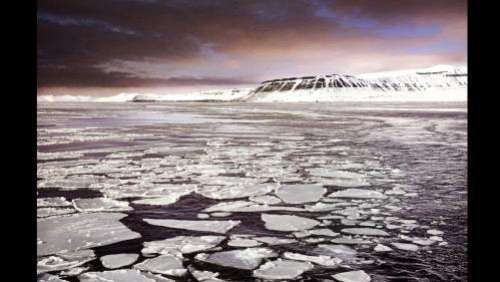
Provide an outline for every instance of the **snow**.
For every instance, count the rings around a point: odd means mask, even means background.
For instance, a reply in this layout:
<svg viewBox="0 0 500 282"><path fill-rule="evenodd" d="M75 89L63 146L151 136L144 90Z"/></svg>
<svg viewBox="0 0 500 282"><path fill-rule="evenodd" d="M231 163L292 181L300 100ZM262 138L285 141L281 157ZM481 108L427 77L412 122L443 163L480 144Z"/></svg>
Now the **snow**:
<svg viewBox="0 0 500 282"><path fill-rule="evenodd" d="M37 245L37 256L43 256L53 254L63 251L72 251L106 245L131 239L140 238L140 234L130 230L119 221L127 215L120 213L84 213L67 216L59 217L53 217L45 219L41 219L37 221L37 240L43 242Z"/></svg>
<svg viewBox="0 0 500 282"><path fill-rule="evenodd" d="M290 215L281 215L265 214L261 214L261 218L265 223L265 228L270 230L283 231L299 231L309 229L314 227L321 223L317 221L309 218Z"/></svg>
<svg viewBox="0 0 500 282"><path fill-rule="evenodd" d="M100 257L100 260L103 266L109 269L112 269L119 268L133 264L138 258L140 256L137 254L116 254L112 255L108 255Z"/></svg>
<svg viewBox="0 0 500 282"><path fill-rule="evenodd" d="M277 257L277 254L273 250L266 248L246 248L248 249L217 252L209 254L198 254L195 258L202 261L222 266L235 268L247 270L251 270L257 268L265 258Z"/></svg>
<svg viewBox="0 0 500 282"><path fill-rule="evenodd" d="M254 277L271 280L290 279L294 279L306 271L313 269L313 265L309 262L300 262L291 260L277 259L277 260L268 262L264 264L258 269L253 272Z"/></svg>
<svg viewBox="0 0 500 282"><path fill-rule="evenodd" d="M333 275L331 276L336 280L342 282L370 282L371 280L370 276L365 272L361 270L357 270L359 271L353 271L345 272Z"/></svg>
<svg viewBox="0 0 500 282"><path fill-rule="evenodd" d="M278 197L284 202L290 204L298 204L317 201L326 193L326 189L321 186L317 185L302 185L283 185L275 192Z"/></svg>
<svg viewBox="0 0 500 282"><path fill-rule="evenodd" d="M168 275L180 277L185 275L188 271L183 266L182 258L180 258L174 255L166 254L154 258L145 260L139 264L135 264L133 267L140 270L155 273Z"/></svg>
<svg viewBox="0 0 500 282"><path fill-rule="evenodd" d="M389 236L389 233L386 232L382 230L370 228L344 228L346 229L342 229L341 232L344 233L356 235L376 236Z"/></svg>
<svg viewBox="0 0 500 282"><path fill-rule="evenodd" d="M170 238L163 240L147 242L144 242L144 247L141 252L144 254L155 254L153 253L162 254L174 254L179 252L183 254L187 254L211 249L215 247L226 238L222 236L178 236L176 237Z"/></svg>
<svg viewBox="0 0 500 282"><path fill-rule="evenodd" d="M231 220L227 221L205 220L185 220L163 219L142 219L146 222L152 225L162 226L168 228L181 229L195 231L211 232L224 234L234 227L241 223L241 221L235 221Z"/></svg>
<svg viewBox="0 0 500 282"><path fill-rule="evenodd" d="M328 197L341 198L351 198L370 199L384 199L388 197L377 191L370 190L366 189L357 189L353 188L351 189L346 189L331 193Z"/></svg>

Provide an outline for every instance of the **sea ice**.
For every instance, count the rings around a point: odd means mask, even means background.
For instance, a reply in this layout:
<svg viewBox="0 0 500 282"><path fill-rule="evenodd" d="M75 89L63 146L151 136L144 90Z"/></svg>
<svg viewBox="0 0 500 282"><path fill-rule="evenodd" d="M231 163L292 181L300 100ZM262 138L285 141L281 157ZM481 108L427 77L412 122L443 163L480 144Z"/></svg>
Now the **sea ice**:
<svg viewBox="0 0 500 282"><path fill-rule="evenodd" d="M98 272L88 272L83 274L78 277L80 282L112 282L110 281L117 282L156 282L156 280L150 278L137 270L127 269L117 270Z"/></svg>
<svg viewBox="0 0 500 282"><path fill-rule="evenodd" d="M298 184L296 185L284 185L279 188L275 193L280 199L286 203L293 204L299 204L309 202L316 202L326 193L326 189L319 185Z"/></svg>
<svg viewBox="0 0 500 282"><path fill-rule="evenodd" d="M370 228L344 228L346 229L342 229L341 232L344 233L356 235L376 236L388 236L390 235L386 232L382 230Z"/></svg>
<svg viewBox="0 0 500 282"><path fill-rule="evenodd" d="M187 254L210 249L215 247L226 238L222 236L176 236L178 237L169 238L164 240L147 242L143 243L144 247L141 252L144 254L175 254L179 252L183 254Z"/></svg>
<svg viewBox="0 0 500 282"><path fill-rule="evenodd" d="M129 207L128 202L115 200L107 198L84 198L82 199L73 199L73 205L77 211L82 212L100 212L107 211L105 212L112 211L129 211L133 208Z"/></svg>
<svg viewBox="0 0 500 282"><path fill-rule="evenodd" d="M140 238L140 234L129 230L126 226L118 221L127 215L120 213L82 213L73 215L60 217L53 217L45 219L41 219L37 221L37 240L43 242L37 245L37 256L44 256L64 251L71 251L105 245L136 238Z"/></svg>
<svg viewBox="0 0 500 282"><path fill-rule="evenodd" d="M341 190L330 194L329 197L340 198L352 198L371 199L384 199L388 197L377 191L370 190L366 189L359 189L351 188L349 189Z"/></svg>
<svg viewBox="0 0 500 282"><path fill-rule="evenodd" d="M260 204L264 204L269 205L278 204L282 202L279 198L272 196L268 195L264 195L262 196L258 196L250 197L249 200Z"/></svg>
<svg viewBox="0 0 500 282"><path fill-rule="evenodd" d="M333 275L331 276L336 280L342 282L370 282L371 280L370 276L365 272L361 270L357 270L359 271L353 271L345 272Z"/></svg>
<svg viewBox="0 0 500 282"><path fill-rule="evenodd" d="M78 212L75 209L71 208L55 208L50 207L46 208L38 208L37 211L37 218L44 218L54 216L65 215L74 213Z"/></svg>
<svg viewBox="0 0 500 282"><path fill-rule="evenodd" d="M273 250L266 248L249 248L241 250L235 250L219 252L208 254L198 254L195 258L201 261L223 266L241 269L250 270L257 268L261 263L263 259L267 258L276 257L277 255Z"/></svg>
<svg viewBox="0 0 500 282"><path fill-rule="evenodd" d="M37 207L68 207L72 205L71 202L67 201L64 197L54 197L50 198L37 198Z"/></svg>
<svg viewBox="0 0 500 282"><path fill-rule="evenodd" d="M37 265L37 274L56 271L60 271L69 269L74 268L83 264L87 262L95 259L95 253L91 250L83 250L81 251L73 252L69 254L57 256L49 256L38 260Z"/></svg>
<svg viewBox="0 0 500 282"><path fill-rule="evenodd" d="M226 221L208 220L186 220L164 219L142 219L146 222L152 225L162 226L168 228L181 229L195 231L209 232L220 233L224 234L237 225L241 223L241 221L236 221L230 220Z"/></svg>
<svg viewBox="0 0 500 282"><path fill-rule="evenodd" d="M204 186L195 191L205 197L213 199L233 199L244 198L252 196L258 196L267 194L275 189L275 184L243 184L241 185L234 185L218 187L219 186Z"/></svg>
<svg viewBox="0 0 500 282"><path fill-rule="evenodd" d="M347 171L343 171L321 168L314 168L309 170L310 174L313 176L326 178L328 179L324 179L318 180L325 185L337 186L344 187L357 187L366 186L370 185L362 174Z"/></svg>
<svg viewBox="0 0 500 282"><path fill-rule="evenodd" d="M183 266L182 258L176 257L178 256L168 254L164 254L154 258L146 260L140 263L133 266L133 268L154 273L162 274L180 277L185 275L188 271Z"/></svg>
<svg viewBox="0 0 500 282"><path fill-rule="evenodd" d="M309 229L314 227L321 223L317 221L309 218L290 215L281 215L265 214L261 214L261 218L265 223L265 227L270 230L285 231L299 231Z"/></svg>
<svg viewBox="0 0 500 282"><path fill-rule="evenodd" d="M37 282L67 282L67 280L64 280L55 275L53 275L45 273L37 277Z"/></svg>
<svg viewBox="0 0 500 282"><path fill-rule="evenodd" d="M382 244L378 244L374 247L374 251L379 252L387 252L392 251L392 248L389 247Z"/></svg>
<svg viewBox="0 0 500 282"><path fill-rule="evenodd" d="M318 236L335 237L339 235L339 233L337 233L329 229L323 228L324 229L319 229L307 230L295 232L294 231L293 235L298 238L304 238L310 236Z"/></svg>
<svg viewBox="0 0 500 282"><path fill-rule="evenodd" d="M429 229L431 230L427 230L427 234L438 236L438 235L442 235L445 233L442 231L434 229Z"/></svg>
<svg viewBox="0 0 500 282"><path fill-rule="evenodd" d="M343 238L339 238L333 239L331 241L332 243L341 244L353 245L364 244L371 244L372 242L368 240L365 240L357 238L351 238L341 237Z"/></svg>
<svg viewBox="0 0 500 282"><path fill-rule="evenodd" d="M240 238L233 238L235 239L231 239L227 244L228 246L237 247L255 247L261 245L262 243L252 239Z"/></svg>
<svg viewBox="0 0 500 282"><path fill-rule="evenodd" d="M231 202L222 202L214 205L203 210L205 212L253 212L274 211L305 211L301 208L282 206L274 206L262 205L258 204L248 201L235 201Z"/></svg>
<svg viewBox="0 0 500 282"><path fill-rule="evenodd" d="M265 236L261 237L254 237L253 239L264 243L268 245L276 245L289 244L297 242L298 241L294 239L282 238L274 237Z"/></svg>
<svg viewBox="0 0 500 282"><path fill-rule="evenodd" d="M137 254L116 254L112 255L108 255L100 257L100 260L103 266L109 269L114 269L119 268L133 264L138 258L140 256Z"/></svg>
<svg viewBox="0 0 500 282"><path fill-rule="evenodd" d="M392 245L398 249L408 251L418 251L419 247L418 246L414 244L402 243L391 243L391 245Z"/></svg>
<svg viewBox="0 0 500 282"><path fill-rule="evenodd" d="M270 280L293 279L297 277L303 273L309 270L313 269L313 265L309 262L300 262L291 260L277 259L277 260L268 262L260 266L257 270L253 271L253 275L258 278Z"/></svg>
<svg viewBox="0 0 500 282"><path fill-rule="evenodd" d="M331 256L337 256L342 257L349 256L353 256L357 254L357 253L358 252L350 247L342 245L321 244L314 249L314 253Z"/></svg>
<svg viewBox="0 0 500 282"><path fill-rule="evenodd" d="M342 261L341 259L328 256L318 255L320 256L309 256L301 254L289 252L285 252L282 256L286 259L294 260L311 262L320 265L329 267L337 265L341 263Z"/></svg>

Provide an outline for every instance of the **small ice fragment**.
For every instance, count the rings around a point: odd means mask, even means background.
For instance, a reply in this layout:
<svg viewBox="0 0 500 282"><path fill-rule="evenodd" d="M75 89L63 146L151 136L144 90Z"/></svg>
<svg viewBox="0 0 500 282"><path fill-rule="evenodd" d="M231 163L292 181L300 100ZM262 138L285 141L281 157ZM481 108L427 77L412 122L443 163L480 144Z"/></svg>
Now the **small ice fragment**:
<svg viewBox="0 0 500 282"><path fill-rule="evenodd" d="M336 280L342 282L370 282L371 280L370 276L365 272L361 270L357 270L359 271L353 271L345 272L333 275L331 276Z"/></svg>
<svg viewBox="0 0 500 282"><path fill-rule="evenodd" d="M391 243L391 245L392 245L398 249L402 250L411 251L418 251L419 247L418 246L414 244L404 243Z"/></svg>
<svg viewBox="0 0 500 282"><path fill-rule="evenodd" d="M173 255L166 254L150 259L148 259L140 263L133 266L133 268L154 273L162 274L180 277L186 275L187 271L183 266L182 259L178 257Z"/></svg>
<svg viewBox="0 0 500 282"><path fill-rule="evenodd" d="M344 233L356 235L376 236L388 236L390 235L386 232L382 230L370 228L344 228L346 229L342 229L341 232Z"/></svg>
<svg viewBox="0 0 500 282"><path fill-rule="evenodd" d="M283 255L284 258L292 260L305 261L311 262L319 265L331 267L339 264L343 261L341 259L333 257L320 255L318 256L309 256L301 254L289 252L285 252Z"/></svg>
<svg viewBox="0 0 500 282"><path fill-rule="evenodd" d="M392 251L392 248L389 247L382 244L377 244L374 249L374 251L379 252L387 252Z"/></svg>
<svg viewBox="0 0 500 282"><path fill-rule="evenodd" d="M238 238L234 238L236 239L231 239L227 244L229 245L227 246L238 247L255 247L261 245L262 243L252 239Z"/></svg>
<svg viewBox="0 0 500 282"><path fill-rule="evenodd" d="M262 214L261 218L265 223L265 227L270 230L285 231L299 231L309 229L321 223L317 221L312 219L297 216L289 215Z"/></svg>
<svg viewBox="0 0 500 282"><path fill-rule="evenodd" d="M306 271L313 269L313 265L309 262L300 262L289 260L278 259L274 261L270 261L264 264L258 269L253 272L254 277L271 280L289 279L293 279L297 277Z"/></svg>
<svg viewBox="0 0 500 282"><path fill-rule="evenodd" d="M276 257L277 255L273 250L266 248L248 248L241 250L233 250L229 251L217 252L209 254L199 254L195 256L196 259L202 261L222 266L235 268L239 269L250 270L254 269L260 265L263 259L267 258Z"/></svg>
<svg viewBox="0 0 500 282"><path fill-rule="evenodd" d="M438 235L442 235L445 233L442 231L434 229L429 229L431 230L427 230L427 234L438 236Z"/></svg>
<svg viewBox="0 0 500 282"><path fill-rule="evenodd" d="M83 199L75 199L72 201L75 208L77 210L80 212L92 212L113 211L129 211L133 209L128 205L128 202L115 200L107 198L85 198Z"/></svg>
<svg viewBox="0 0 500 282"><path fill-rule="evenodd" d="M329 197L340 198L351 198L370 199L384 199L388 197L377 191L365 189L357 189L353 188L351 189L347 189L334 192L329 195Z"/></svg>
<svg viewBox="0 0 500 282"><path fill-rule="evenodd" d="M107 255L100 258L100 260L103 266L109 269L114 269L119 268L133 264L138 258L140 256L137 254L116 254L112 255Z"/></svg>
<svg viewBox="0 0 500 282"><path fill-rule="evenodd" d="M275 193L283 202L291 204L299 204L309 202L316 202L326 193L326 189L319 185L303 184L299 184L297 185L284 185L279 188Z"/></svg>

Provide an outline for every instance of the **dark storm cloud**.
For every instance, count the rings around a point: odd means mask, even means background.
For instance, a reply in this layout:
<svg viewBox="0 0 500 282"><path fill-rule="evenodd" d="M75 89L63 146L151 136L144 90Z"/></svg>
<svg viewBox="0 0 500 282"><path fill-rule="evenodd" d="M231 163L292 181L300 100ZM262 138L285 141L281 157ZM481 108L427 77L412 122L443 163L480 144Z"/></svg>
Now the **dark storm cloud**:
<svg viewBox="0 0 500 282"><path fill-rule="evenodd" d="M279 59L290 63L301 58L305 60L317 53L327 53L320 46L328 46L332 50L348 50L358 57L373 51L365 46L368 42L380 49L387 43L393 48L401 45L400 51L411 55L426 52L434 57L428 60L437 60L436 51L446 57L460 57L455 45L447 54L448 36L455 42L464 42L464 32L459 30L457 36L455 27L466 22L466 1L455 0L417 1L410 0L400 1L392 0L374 1L370 0L304 1L164 1L100 0L70 1L40 0L38 11L38 87L95 87L192 85L234 85L258 80L256 73L272 69L277 73L280 63L274 60ZM121 62L134 62L142 64L142 69L119 68ZM427 46L421 42L440 36L445 42L434 41ZM157 65L168 66L166 71L154 69ZM302 66L304 61L297 61L297 66ZM415 46L402 46L408 42Z"/></svg>

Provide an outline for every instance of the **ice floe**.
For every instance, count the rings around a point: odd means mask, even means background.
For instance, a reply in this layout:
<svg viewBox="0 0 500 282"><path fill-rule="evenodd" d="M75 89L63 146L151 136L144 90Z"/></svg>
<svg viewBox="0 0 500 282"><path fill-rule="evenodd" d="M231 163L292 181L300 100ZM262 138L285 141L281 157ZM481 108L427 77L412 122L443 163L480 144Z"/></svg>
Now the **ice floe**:
<svg viewBox="0 0 500 282"><path fill-rule="evenodd" d="M295 207L281 206L271 206L258 204L248 201L235 201L231 202L222 202L214 205L203 210L205 212L255 212L276 211L304 211L304 209Z"/></svg>
<svg viewBox="0 0 500 282"><path fill-rule="evenodd" d="M77 211L82 212L101 212L105 211L108 212L115 211L113 212L120 211L128 211L132 210L127 201L120 201L112 199L106 198L84 198L82 199L72 199L73 205Z"/></svg>
<svg viewBox="0 0 500 282"><path fill-rule="evenodd" d="M278 256L273 250L266 248L246 248L248 249L225 251L221 252L217 252L209 254L202 253L195 256L196 259L201 261L226 267L230 267L240 269L251 270L257 268L265 258L270 258Z"/></svg>
<svg viewBox="0 0 500 282"><path fill-rule="evenodd" d="M51 198L38 198L37 201L37 207L68 207L72 205L71 202L67 201L64 197L53 197Z"/></svg>
<svg viewBox="0 0 500 282"><path fill-rule="evenodd" d="M414 244L404 243L398 243L395 242L391 243L391 245L400 250L411 251L418 251L419 249L419 247L418 246Z"/></svg>
<svg viewBox="0 0 500 282"><path fill-rule="evenodd" d="M387 252L392 251L392 248L389 247L382 244L378 244L374 247L374 251L379 252Z"/></svg>
<svg viewBox="0 0 500 282"><path fill-rule="evenodd" d="M253 275L258 278L271 280L294 279L302 274L307 271L313 269L313 265L309 262L301 262L292 260L277 259L277 260L268 262L260 266L259 269L253 271Z"/></svg>
<svg viewBox="0 0 500 282"><path fill-rule="evenodd" d="M37 274L49 272L60 271L74 268L95 259L95 253L91 250L81 250L83 251L78 251L67 254L62 254L58 256L49 256L42 258L37 261Z"/></svg>
<svg viewBox="0 0 500 282"><path fill-rule="evenodd" d="M370 276L365 272L361 270L356 270L358 271L354 271L344 272L337 274L331 276L336 280L340 282L370 282L371 280Z"/></svg>
<svg viewBox="0 0 500 282"><path fill-rule="evenodd" d="M37 239L43 243L37 245L37 256L43 256L65 251L72 251L87 248L106 245L131 239L140 238L140 234L130 230L119 221L127 215L120 213L82 213L60 217L53 217L45 219L39 219L37 222Z"/></svg>
<svg viewBox="0 0 500 282"><path fill-rule="evenodd" d="M340 231L343 233L357 235L376 236L389 236L390 234L382 230L370 228L345 228Z"/></svg>
<svg viewBox="0 0 500 282"><path fill-rule="evenodd" d="M261 245L263 243L252 239L244 238L233 238L235 239L231 239L228 243L227 242L228 246L237 247L247 247L245 248L251 247L255 247Z"/></svg>
<svg viewBox="0 0 500 282"><path fill-rule="evenodd" d="M111 255L108 255L100 257L100 260L103 266L109 269L114 269L119 268L133 264L138 258L140 256L137 254L115 254Z"/></svg>
<svg viewBox="0 0 500 282"><path fill-rule="evenodd" d="M329 267L339 265L342 261L342 260L338 258L327 256L320 255L318 256L309 256L301 254L289 252L285 252L282 256L286 259L311 262L316 264Z"/></svg>
<svg viewBox="0 0 500 282"><path fill-rule="evenodd" d="M348 189L342 190L334 192L329 195L329 197L340 198L352 198L371 199L384 199L388 197L377 191L365 189L360 189L350 188Z"/></svg>
<svg viewBox="0 0 500 282"><path fill-rule="evenodd" d="M163 240L147 242L143 243L144 247L141 252L144 254L175 254L179 252L183 254L187 254L211 249L215 247L226 238L222 236L178 236L176 237L170 238Z"/></svg>
<svg viewBox="0 0 500 282"><path fill-rule="evenodd" d="M224 186L220 187L216 186L205 186L197 190L196 192L201 195L208 198L215 199L231 199L246 198L252 196L257 196L267 194L275 189L275 184L241 184L243 185L228 186Z"/></svg>
<svg viewBox="0 0 500 282"><path fill-rule="evenodd" d="M133 268L154 273L169 275L178 277L183 276L187 273L187 269L184 268L183 264L182 259L177 256L169 254L165 254L151 259L147 259L140 263L134 265Z"/></svg>
<svg viewBox="0 0 500 282"><path fill-rule="evenodd" d="M265 227L270 230L283 231L299 231L309 229L314 227L321 223L317 221L309 218L308 218L291 215L282 215L266 214L262 214L261 218L265 223Z"/></svg>
<svg viewBox="0 0 500 282"><path fill-rule="evenodd" d="M146 222L152 225L160 226L169 228L180 229L195 231L219 233L223 234L227 232L234 227L241 223L241 221L227 220L229 221L205 220L186 220L164 219L142 219Z"/></svg>
<svg viewBox="0 0 500 282"><path fill-rule="evenodd" d="M284 202L290 204L298 204L310 202L316 202L326 193L326 189L319 185L307 185L299 184L297 185L283 185L275 192L278 197Z"/></svg>
<svg viewBox="0 0 500 282"><path fill-rule="evenodd" d="M268 236L264 236L262 237L254 237L253 239L264 243L268 245L278 245L289 244L297 242L298 241L294 239L284 238L272 237Z"/></svg>
<svg viewBox="0 0 500 282"><path fill-rule="evenodd" d="M82 274L78 277L80 282L147 282L168 281L172 281L174 280L166 279L160 280L159 278L155 280L153 275L149 275L142 273L138 270L128 269L121 270L115 270L99 272L87 272Z"/></svg>

